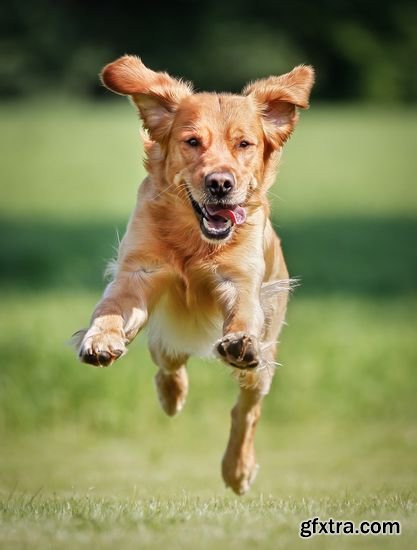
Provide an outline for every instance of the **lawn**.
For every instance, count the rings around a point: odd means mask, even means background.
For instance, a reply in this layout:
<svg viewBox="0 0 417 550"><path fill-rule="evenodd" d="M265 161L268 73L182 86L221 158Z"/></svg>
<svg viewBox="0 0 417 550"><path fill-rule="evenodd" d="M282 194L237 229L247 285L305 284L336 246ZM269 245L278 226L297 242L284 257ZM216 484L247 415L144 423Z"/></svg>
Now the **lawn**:
<svg viewBox="0 0 417 550"><path fill-rule="evenodd" d="M251 493L238 498L222 487L219 463L226 442L230 409L237 390L226 366L193 358L190 365L191 390L187 406L178 418L166 418L159 409L153 385L154 370L142 335L131 347L128 355L107 371L80 365L68 343L71 333L85 325L103 287L102 273L133 206L137 185L143 175L138 123L131 106L120 98L112 102L91 104L60 100L0 105L2 166L0 189L1 297L0 322L0 548L122 547L127 548L266 548L311 547L412 548L417 534L417 342L416 337L417 211L417 111L347 106L315 106L304 115L284 155L278 183L271 191L274 223L282 236L290 270L302 283L291 299L287 326L281 337L280 367L257 434L258 459L262 467ZM307 541L298 537L300 521L315 517L343 520L400 520L401 536L316 536Z"/></svg>

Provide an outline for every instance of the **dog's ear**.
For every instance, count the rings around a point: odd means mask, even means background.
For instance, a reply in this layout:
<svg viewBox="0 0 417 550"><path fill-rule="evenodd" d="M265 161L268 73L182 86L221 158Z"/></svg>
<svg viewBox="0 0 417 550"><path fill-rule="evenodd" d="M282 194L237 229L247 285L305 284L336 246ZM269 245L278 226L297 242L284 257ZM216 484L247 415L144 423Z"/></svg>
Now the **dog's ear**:
<svg viewBox="0 0 417 550"><path fill-rule="evenodd" d="M192 94L192 88L190 84L178 80L163 72L156 72L146 67L138 57L126 55L105 66L100 75L104 85L113 92L131 96L138 109L145 126L153 139L160 142L168 135L175 112L181 100Z"/></svg>
<svg viewBox="0 0 417 550"><path fill-rule="evenodd" d="M243 94L254 98L261 112L266 137L274 148L282 146L291 134L298 119L297 107L308 108L309 95L314 82L314 69L310 66L301 65L294 68L291 72L277 77L273 76L253 82L245 87Z"/></svg>

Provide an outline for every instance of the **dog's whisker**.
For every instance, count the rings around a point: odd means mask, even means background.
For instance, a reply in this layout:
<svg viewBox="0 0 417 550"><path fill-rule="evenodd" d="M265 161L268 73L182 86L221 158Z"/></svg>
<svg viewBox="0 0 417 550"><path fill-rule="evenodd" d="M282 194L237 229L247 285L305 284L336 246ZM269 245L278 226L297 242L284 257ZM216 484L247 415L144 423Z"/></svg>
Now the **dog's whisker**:
<svg viewBox="0 0 417 550"><path fill-rule="evenodd" d="M270 195L280 201L285 201L286 199L274 192L270 189L268 189L267 194Z"/></svg>
<svg viewBox="0 0 417 550"><path fill-rule="evenodd" d="M159 198L164 194L168 192L171 189L177 185L175 184L177 183L173 182L160 192L160 193L153 197L153 200L157 200Z"/></svg>

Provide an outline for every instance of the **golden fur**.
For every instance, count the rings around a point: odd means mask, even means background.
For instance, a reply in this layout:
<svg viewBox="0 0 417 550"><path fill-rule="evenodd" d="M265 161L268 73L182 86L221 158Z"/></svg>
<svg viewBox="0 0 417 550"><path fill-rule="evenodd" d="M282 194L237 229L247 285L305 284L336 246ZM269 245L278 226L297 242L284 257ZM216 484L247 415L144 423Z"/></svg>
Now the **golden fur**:
<svg viewBox="0 0 417 550"><path fill-rule="evenodd" d="M148 323L150 352L159 369L155 379L162 408L171 416L181 410L189 388L185 364L190 355L208 355L213 352L236 372L240 388L239 398L232 412L231 434L222 464L223 481L239 494L247 491L257 472L253 443L255 427L260 415L262 398L269 390L273 374L277 339L284 320L289 288L289 279L279 240L270 223L267 191L273 182L282 147L293 130L298 118L297 107L306 108L314 77L312 67L298 66L288 74L256 81L248 85L241 95L193 93L191 85L149 69L136 56L125 56L103 68L102 81L111 91L130 96L137 107L147 132L145 143L147 176L139 189L137 205L120 246L117 261L112 268L113 277L93 315L90 328L77 333L79 355L82 361L106 367L126 352L126 347L143 327ZM210 188L210 175L216 180Z"/></svg>

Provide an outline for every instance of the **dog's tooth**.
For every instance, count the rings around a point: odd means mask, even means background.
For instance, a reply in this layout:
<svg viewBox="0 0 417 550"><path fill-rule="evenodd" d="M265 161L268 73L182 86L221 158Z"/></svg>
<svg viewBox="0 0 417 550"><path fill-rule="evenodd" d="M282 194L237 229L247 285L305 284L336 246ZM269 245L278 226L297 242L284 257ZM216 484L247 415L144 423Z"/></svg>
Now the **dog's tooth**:
<svg viewBox="0 0 417 550"><path fill-rule="evenodd" d="M222 233L226 230L228 230L232 225L232 223L230 219L226 220L222 227L213 227L205 217L203 217L203 224L208 231L213 234L217 234Z"/></svg>

